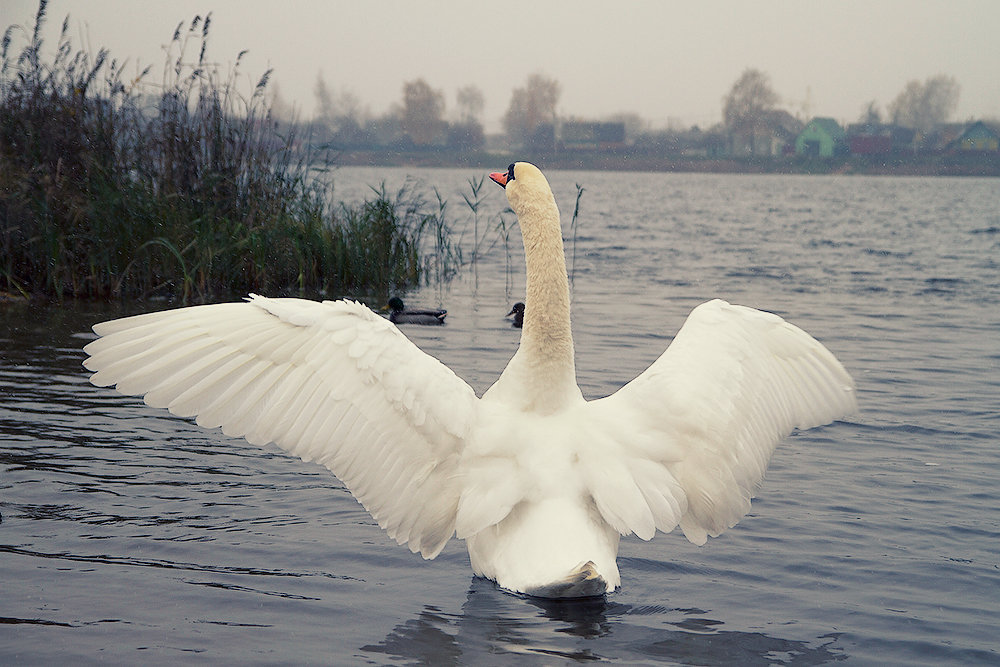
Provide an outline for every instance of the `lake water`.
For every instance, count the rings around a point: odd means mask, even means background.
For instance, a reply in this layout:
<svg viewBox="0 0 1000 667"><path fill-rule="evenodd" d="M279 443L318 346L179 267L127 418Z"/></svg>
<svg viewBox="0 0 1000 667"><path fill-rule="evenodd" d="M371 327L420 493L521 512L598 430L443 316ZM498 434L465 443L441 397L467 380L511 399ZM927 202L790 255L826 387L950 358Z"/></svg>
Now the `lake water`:
<svg viewBox="0 0 1000 667"><path fill-rule="evenodd" d="M1000 185L998 180L550 172L569 240L579 383L589 398L610 394L658 356L694 305L714 297L777 312L826 343L857 379L861 414L787 439L777 450L749 516L721 537L695 548L678 531L647 542L625 538L619 557L623 588L602 602L545 602L512 596L472 576L463 543L454 540L430 563L393 544L328 471L269 449L259 449L88 383L81 351L92 323L157 305L0 306L0 664L85 663L561 664L592 661L626 664L895 664L958 665L1000 663ZM523 293L522 248L514 228L509 271L501 242L446 288L428 287L406 295L410 303L448 307L446 327L404 329L423 349L443 360L481 392L498 376L519 340L503 316ZM412 175L421 187L438 187L458 225L471 170L344 169L336 172L337 195L349 199L384 180L391 191ZM480 224L493 226L506 201L488 180ZM569 226L577 184L585 187L574 244Z"/></svg>

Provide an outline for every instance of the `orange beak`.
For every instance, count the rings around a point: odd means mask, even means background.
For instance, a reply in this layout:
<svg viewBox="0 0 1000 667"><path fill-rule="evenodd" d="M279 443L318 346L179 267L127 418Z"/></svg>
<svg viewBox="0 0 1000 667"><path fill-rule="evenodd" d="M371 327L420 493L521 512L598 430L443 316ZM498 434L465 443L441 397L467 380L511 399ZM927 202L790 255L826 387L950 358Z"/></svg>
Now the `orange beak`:
<svg viewBox="0 0 1000 667"><path fill-rule="evenodd" d="M489 174L490 179L497 183L500 186L505 188L507 183L507 173L503 172L495 172Z"/></svg>

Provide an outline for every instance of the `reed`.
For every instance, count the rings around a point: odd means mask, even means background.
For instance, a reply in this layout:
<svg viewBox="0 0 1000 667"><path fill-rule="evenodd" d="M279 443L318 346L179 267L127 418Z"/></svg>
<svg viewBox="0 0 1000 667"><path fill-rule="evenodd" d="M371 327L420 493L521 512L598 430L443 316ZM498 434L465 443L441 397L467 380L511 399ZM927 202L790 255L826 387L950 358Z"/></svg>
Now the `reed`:
<svg viewBox="0 0 1000 667"><path fill-rule="evenodd" d="M479 233L480 209L483 199L482 187L485 181L484 177L477 178L473 177L467 180L470 192L469 194L462 193L463 198L473 217L473 243L471 260L474 276L474 288L478 290L478 260L480 253L481 238Z"/></svg>
<svg viewBox="0 0 1000 667"><path fill-rule="evenodd" d="M510 237L514 224L516 224L516 217L513 223L509 223L505 215L509 210L497 215L497 220L494 230L499 240L503 244L504 254L505 298L507 302L511 302L513 291L513 277L512 256L510 246Z"/></svg>
<svg viewBox="0 0 1000 667"><path fill-rule="evenodd" d="M422 235L429 234L431 238L430 245L430 252L426 253L427 258L424 270L427 277L433 276L438 290L438 298L441 302L443 285L454 277L462 263L461 244L453 241L453 233L446 216L447 202L441 195L437 188L433 189L437 207L436 213L432 215L425 215L421 217L420 227Z"/></svg>
<svg viewBox="0 0 1000 667"><path fill-rule="evenodd" d="M428 214L420 198L389 197L383 188L366 201L353 206L332 204L332 184L315 168L324 156L311 153L296 124L277 122L265 97L270 71L259 78L248 96L240 93L242 52L226 73L206 60L212 15L176 26L159 85L148 85L149 67L129 77L126 66L101 49L95 57L71 46L66 19L53 58L44 60L42 33L47 6L41 1L31 29L11 26L4 32L0 53L0 291L56 297L140 297L159 295L202 302L216 295L258 290L270 293L381 293L418 284L430 267L438 278L454 272L458 259L450 248L443 204ZM432 267L420 257L424 241L431 229ZM19 37L26 42L19 52L13 46Z"/></svg>
<svg viewBox="0 0 1000 667"><path fill-rule="evenodd" d="M574 208L571 221L571 244L572 248L571 263L571 267L569 273L569 281L571 289L574 285L577 242L578 221L580 208L580 202L582 195L585 190L579 183L575 184L576 190L576 194Z"/></svg>

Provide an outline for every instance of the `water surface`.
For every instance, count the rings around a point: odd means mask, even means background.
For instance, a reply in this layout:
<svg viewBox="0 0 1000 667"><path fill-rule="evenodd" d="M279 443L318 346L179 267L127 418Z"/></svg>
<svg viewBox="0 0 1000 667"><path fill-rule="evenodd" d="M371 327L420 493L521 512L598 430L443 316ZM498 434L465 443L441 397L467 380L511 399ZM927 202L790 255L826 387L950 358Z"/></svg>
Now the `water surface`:
<svg viewBox="0 0 1000 667"><path fill-rule="evenodd" d="M695 548L678 532L646 542L625 538L621 551L622 590L603 602L553 603L515 597L472 577L463 543L454 541L431 563L393 544L329 472L269 448L259 449L88 383L81 350L94 322L163 305L0 306L0 662L21 664L115 662L406 664L558 664L595 661L628 664L983 664L1000 662L996 623L1000 609L1000 193L996 180L551 172L549 176L563 211L570 259L579 383L589 399L610 394L658 357L695 304L716 297L777 312L816 336L840 358L858 382L860 415L794 436L778 447L750 515L721 537ZM523 293L523 259L516 228L507 249L499 242L457 282L408 294L408 302L448 307L446 327L404 329L423 349L443 360L480 393L495 379L517 346L518 334L502 317ZM340 169L337 195L348 199L382 181L396 189L410 176L421 187L438 186L456 223L466 179L480 174L460 170ZM575 242L568 224L577 182L585 188ZM506 206L497 187L482 208L486 225Z"/></svg>

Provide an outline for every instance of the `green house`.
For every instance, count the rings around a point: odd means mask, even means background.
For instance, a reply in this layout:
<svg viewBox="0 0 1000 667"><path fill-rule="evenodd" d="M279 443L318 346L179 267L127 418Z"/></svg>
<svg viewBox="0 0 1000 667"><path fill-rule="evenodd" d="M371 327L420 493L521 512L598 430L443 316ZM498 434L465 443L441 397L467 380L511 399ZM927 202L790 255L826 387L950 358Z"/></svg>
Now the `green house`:
<svg viewBox="0 0 1000 667"><path fill-rule="evenodd" d="M1000 146L1000 136L991 128L981 121L977 121L964 130L960 137L956 141L956 149L964 151L997 151Z"/></svg>
<svg viewBox="0 0 1000 667"><path fill-rule="evenodd" d="M842 127L832 118L817 117L811 120L797 136L795 142L795 154L810 157L831 157L847 152L846 134Z"/></svg>

